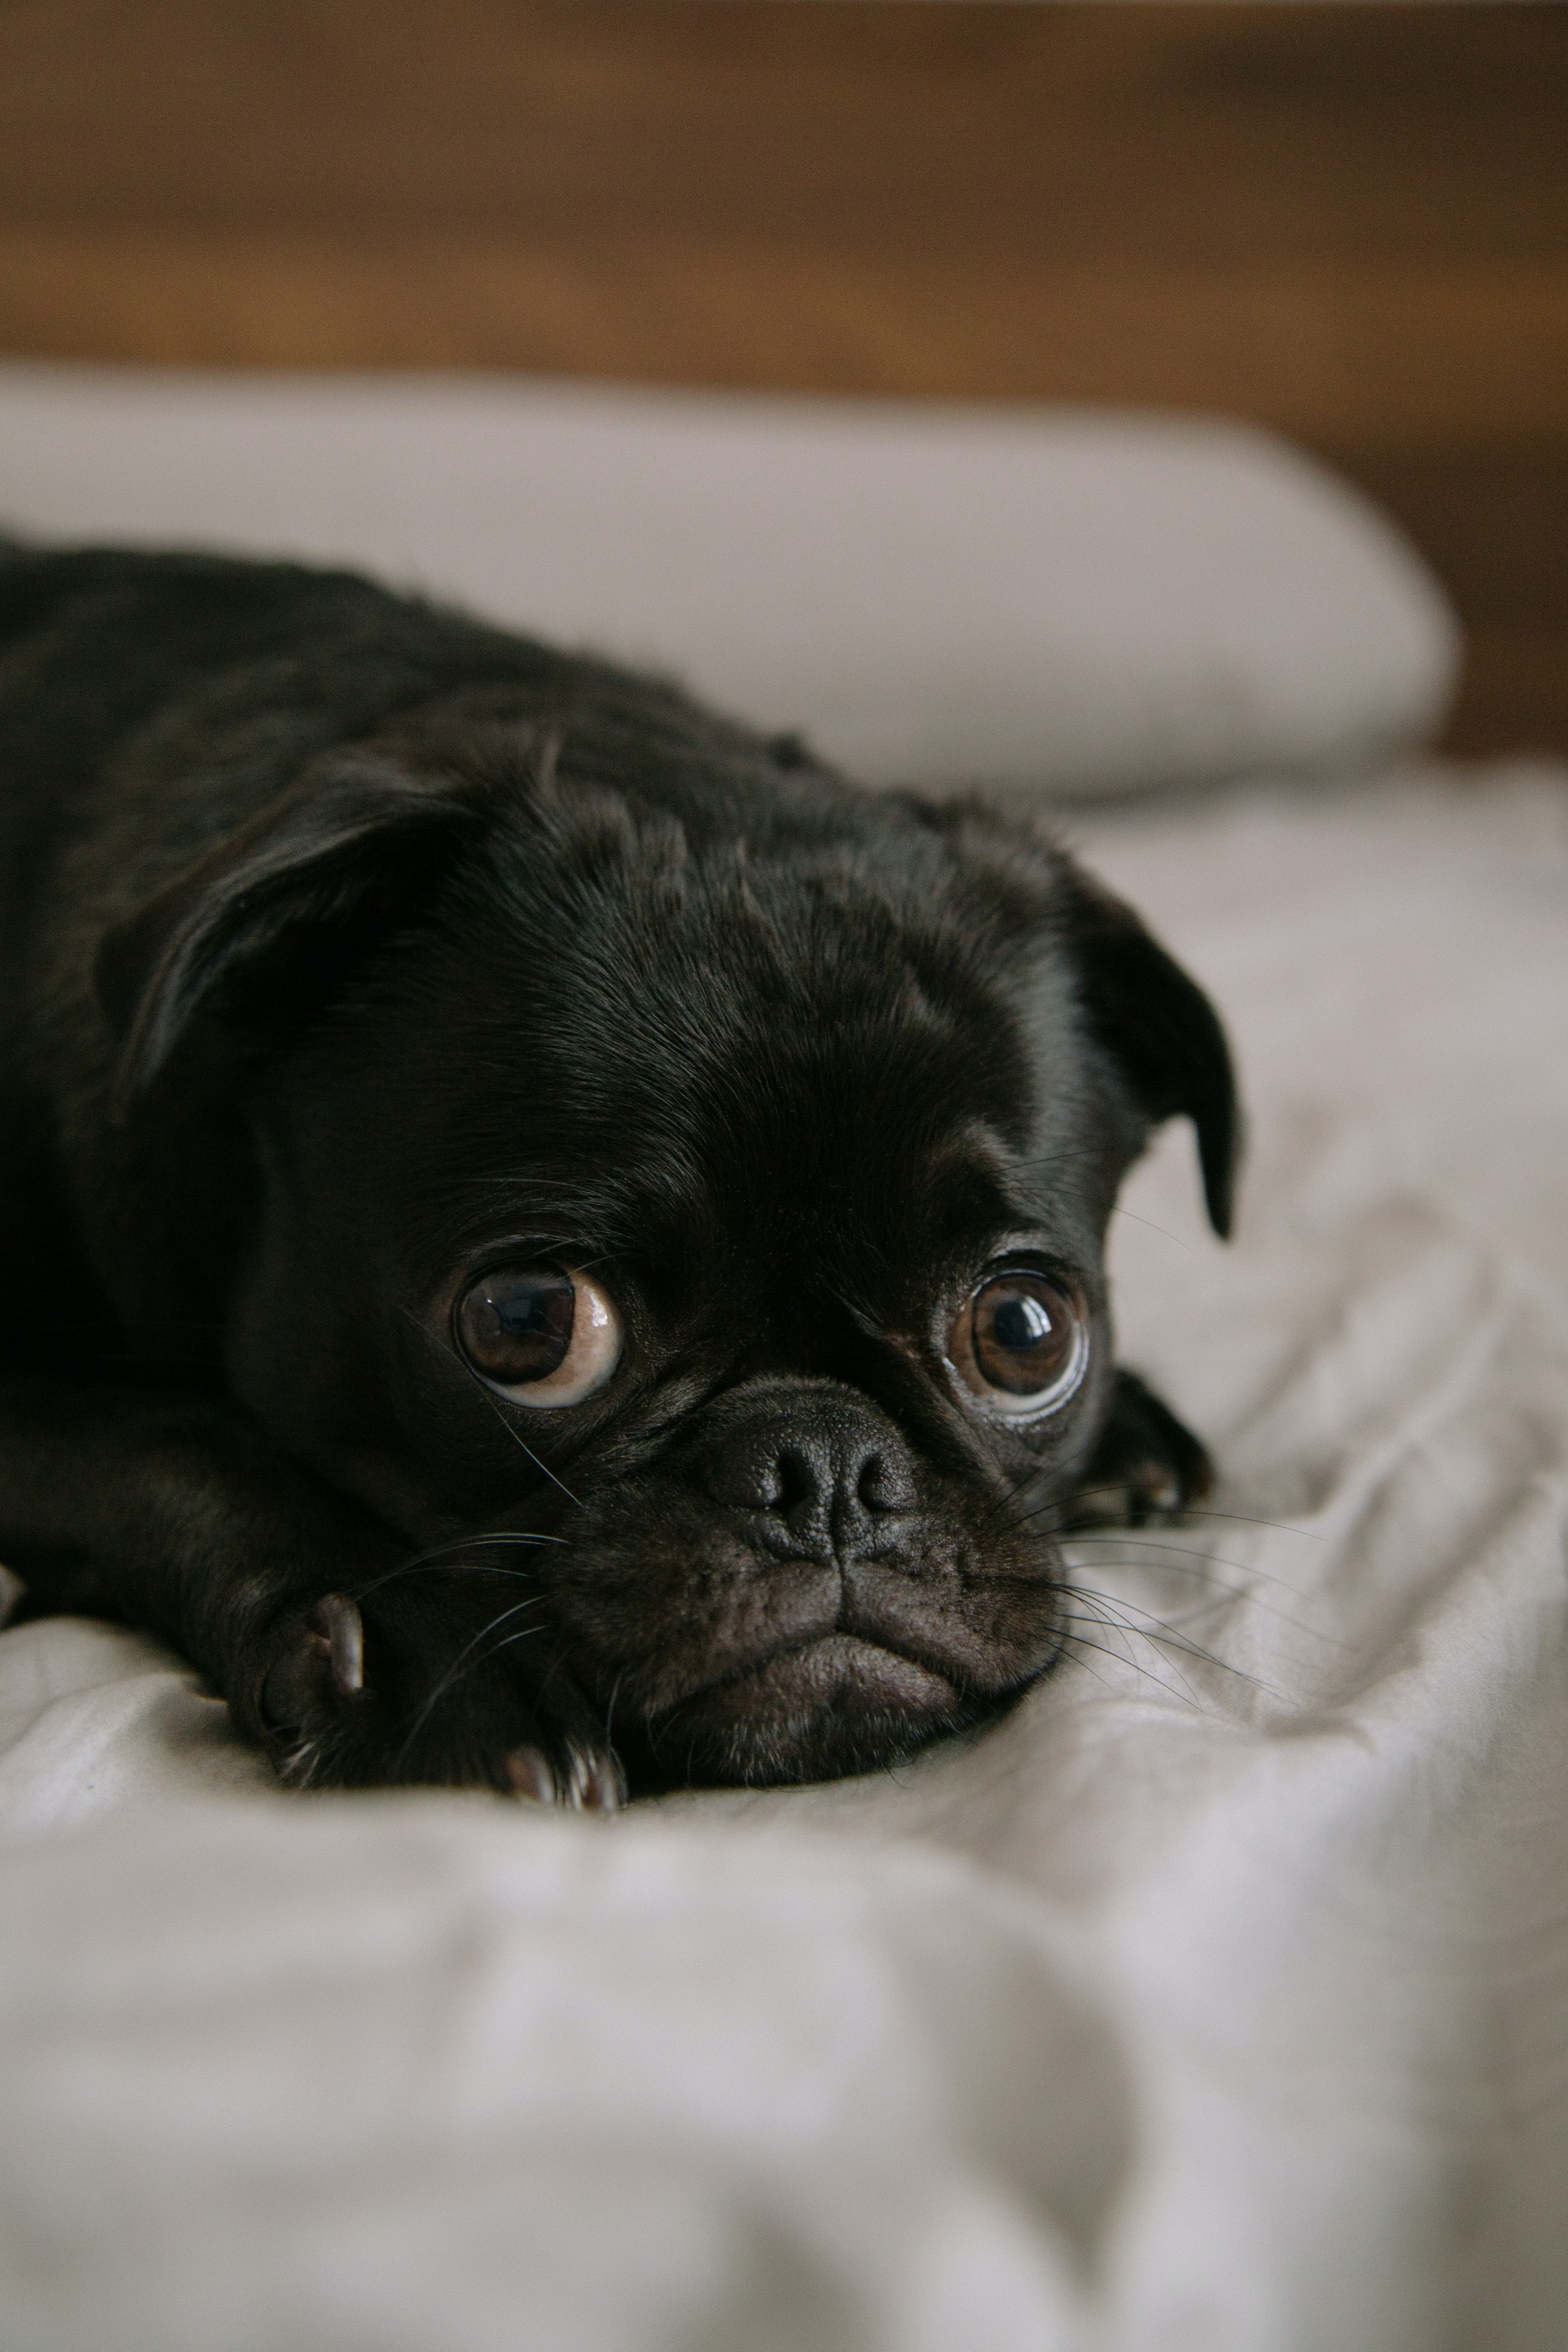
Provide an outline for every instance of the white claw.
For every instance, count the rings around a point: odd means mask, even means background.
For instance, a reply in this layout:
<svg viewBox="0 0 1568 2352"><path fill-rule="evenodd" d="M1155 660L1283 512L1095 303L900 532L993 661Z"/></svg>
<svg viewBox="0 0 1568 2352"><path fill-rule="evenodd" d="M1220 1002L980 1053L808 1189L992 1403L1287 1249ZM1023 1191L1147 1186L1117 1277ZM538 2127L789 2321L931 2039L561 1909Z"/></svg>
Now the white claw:
<svg viewBox="0 0 1568 2352"><path fill-rule="evenodd" d="M607 1816L616 1813L625 1801L624 1784L616 1759L604 1752L570 1748L562 1772L554 1769L542 1749L528 1745L512 1750L505 1760L505 1775L513 1792L522 1801Z"/></svg>
<svg viewBox="0 0 1568 2352"><path fill-rule="evenodd" d="M569 1777L565 1801L575 1810L608 1815L617 1812L624 1800L624 1789L618 1765L614 1756L602 1751L574 1748L569 1752L568 1769Z"/></svg>
<svg viewBox="0 0 1568 2352"><path fill-rule="evenodd" d="M364 1688L364 1651L363 1621L357 1604L346 1595L335 1592L323 1597L310 1612L305 1622L314 1633L327 1644L334 1684L341 1696L356 1696Z"/></svg>
<svg viewBox="0 0 1568 2352"><path fill-rule="evenodd" d="M613 1755L595 1751L584 1760L584 1783L581 1802L584 1809L611 1817L621 1809L626 1794L624 1780L617 1762Z"/></svg>
<svg viewBox="0 0 1568 2352"><path fill-rule="evenodd" d="M505 1769L508 1780L515 1795L521 1801L552 1806L558 1801L554 1777L547 1759L538 1748L522 1747L511 1751L505 1759Z"/></svg>

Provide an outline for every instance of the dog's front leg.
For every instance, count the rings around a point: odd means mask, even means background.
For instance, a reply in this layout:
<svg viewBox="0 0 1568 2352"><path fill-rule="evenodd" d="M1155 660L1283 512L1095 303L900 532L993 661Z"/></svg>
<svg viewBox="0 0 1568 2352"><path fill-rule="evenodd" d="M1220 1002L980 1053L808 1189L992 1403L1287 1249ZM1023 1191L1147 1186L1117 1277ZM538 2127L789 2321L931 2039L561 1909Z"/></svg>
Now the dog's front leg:
<svg viewBox="0 0 1568 2352"><path fill-rule="evenodd" d="M150 1628L193 1659L224 1696L242 1729L267 1748L284 1779L320 1785L425 1781L487 1785L536 1798L611 1810L620 1796L619 1773L589 1709L543 1642L516 1648L516 1625L531 1622L510 1570L473 1561L461 1543L421 1558L358 1505L284 1454L258 1425L224 1402L13 1378L0 1382L0 1559L26 1580L29 1614L81 1611Z"/></svg>
<svg viewBox="0 0 1568 2352"><path fill-rule="evenodd" d="M1068 1528L1107 1523L1138 1527L1161 1519L1175 1518L1207 1497L1213 1487L1214 1469L1205 1448L1141 1378L1125 1368L1118 1368L1109 1412L1081 1480L1063 1506L1063 1525Z"/></svg>
<svg viewBox="0 0 1568 2352"><path fill-rule="evenodd" d="M275 1730L263 1707L263 1684L286 1643L288 1621L312 1610L327 1589L362 1585L395 1563L401 1547L365 1513L288 1458L258 1426L223 1402L14 1377L0 1384L0 1557L25 1580L30 1614L69 1611L103 1615L156 1632L193 1659L225 1696L244 1730L275 1747Z"/></svg>

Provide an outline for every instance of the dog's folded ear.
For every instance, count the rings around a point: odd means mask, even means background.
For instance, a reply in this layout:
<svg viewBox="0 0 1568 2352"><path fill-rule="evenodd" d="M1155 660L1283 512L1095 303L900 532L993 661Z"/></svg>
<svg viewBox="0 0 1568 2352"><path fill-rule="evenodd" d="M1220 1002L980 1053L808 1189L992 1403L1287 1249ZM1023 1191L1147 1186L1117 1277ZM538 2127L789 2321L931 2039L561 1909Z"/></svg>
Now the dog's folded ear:
<svg viewBox="0 0 1568 2352"><path fill-rule="evenodd" d="M1223 1026L1205 994L1149 933L1133 910L1074 865L1067 864L1065 875L1067 930L1079 979L1080 1000L1092 1034L1120 1069L1142 1114L1152 1124L1186 1115L1195 1129L1208 1215L1216 1234L1229 1236L1242 1140L1242 1121L1232 1061Z"/></svg>
<svg viewBox="0 0 1568 2352"><path fill-rule="evenodd" d="M321 992L356 950L384 932L429 892L453 845L479 819L495 789L486 776L423 772L367 751L331 755L101 940L94 963L95 993L119 1045L111 1087L110 1115L122 1120L167 1065L200 1012L268 1009L273 1021Z"/></svg>
<svg viewBox="0 0 1568 2352"><path fill-rule="evenodd" d="M1185 1115L1195 1129L1208 1215L1216 1234L1229 1236L1244 1127L1231 1056L1222 1024L1205 993L1148 931L1135 912L1068 856L1042 821L998 812L979 799L931 803L910 794L904 804L945 839L987 886L993 900L1026 940L1067 953L1076 976L1078 1000L1089 1032L1117 1069L1136 1113L1147 1127Z"/></svg>

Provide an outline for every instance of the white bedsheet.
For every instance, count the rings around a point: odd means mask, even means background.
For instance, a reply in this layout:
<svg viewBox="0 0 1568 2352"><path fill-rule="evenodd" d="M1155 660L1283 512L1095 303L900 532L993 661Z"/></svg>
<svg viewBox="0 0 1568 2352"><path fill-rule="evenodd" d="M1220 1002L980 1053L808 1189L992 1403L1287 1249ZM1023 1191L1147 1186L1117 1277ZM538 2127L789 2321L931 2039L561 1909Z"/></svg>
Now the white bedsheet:
<svg viewBox="0 0 1568 2352"><path fill-rule="evenodd" d="M1227 1475L1216 1515L1179 1534L1080 1547L1089 1648L990 1737L888 1777L805 1791L678 1800L608 1824L558 1821L482 1798L284 1799L229 1737L222 1710L152 1643L72 1622L13 1630L0 1648L0 2338L8 2352L1014 2352L1073 2345L1111 2352L1543 2352L1568 2343L1568 778L1522 771L1394 780L1359 793L1247 796L1082 824L1083 846L1215 991L1237 1037L1253 1109L1252 1168L1232 1249L1205 1236L1185 1132L1171 1135L1131 1186L1115 1242L1125 1349L1214 1440Z"/></svg>

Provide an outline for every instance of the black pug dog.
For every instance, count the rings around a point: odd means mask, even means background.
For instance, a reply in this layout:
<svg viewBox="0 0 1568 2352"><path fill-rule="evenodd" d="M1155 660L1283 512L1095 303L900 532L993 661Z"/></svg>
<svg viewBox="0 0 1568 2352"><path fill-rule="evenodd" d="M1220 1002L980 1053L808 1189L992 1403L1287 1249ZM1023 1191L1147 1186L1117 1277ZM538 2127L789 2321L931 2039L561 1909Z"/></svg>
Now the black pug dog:
<svg viewBox="0 0 1568 2352"><path fill-rule="evenodd" d="M1207 1486L1203 1448L1113 1356L1101 1245L1120 1181L1160 1120L1194 1121L1212 1222L1227 1229L1238 1125L1228 1050L1212 1007L1127 909L1026 824L853 787L791 740L763 740L655 681L554 650L337 572L178 554L10 550L0 563L0 1557L25 1578L29 1611L85 1610L154 1629L195 1659L292 1783L471 1782L591 1807L675 1784L800 1781L872 1769L994 1715L1047 1673L1064 1643L1061 1528L1111 1499L1133 1519L1178 1509Z"/></svg>

